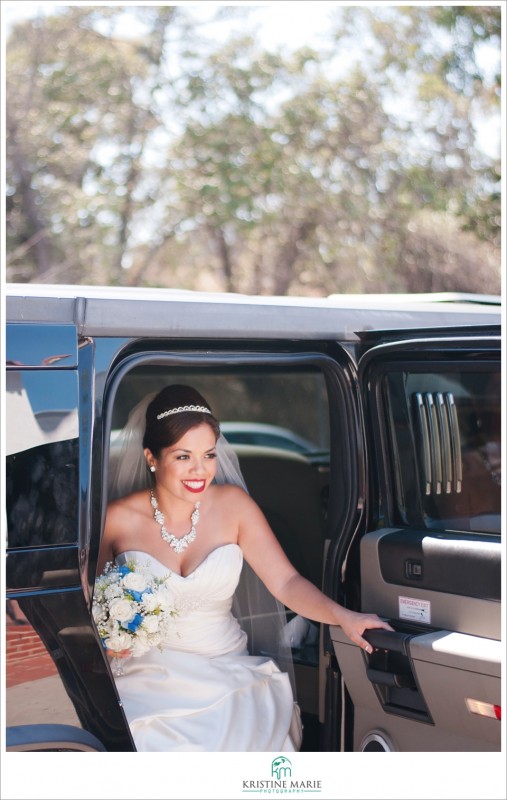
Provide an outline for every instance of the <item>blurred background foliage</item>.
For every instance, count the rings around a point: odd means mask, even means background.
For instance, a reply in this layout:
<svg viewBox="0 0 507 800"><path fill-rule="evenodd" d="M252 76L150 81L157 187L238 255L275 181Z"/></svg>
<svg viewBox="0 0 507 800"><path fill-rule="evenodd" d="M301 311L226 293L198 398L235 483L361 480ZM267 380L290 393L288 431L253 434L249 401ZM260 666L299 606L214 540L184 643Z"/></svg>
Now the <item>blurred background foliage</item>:
<svg viewBox="0 0 507 800"><path fill-rule="evenodd" d="M266 49L251 23L248 6L213 6L218 19L234 20L227 37L217 36L210 20L200 21L191 5L107 6L62 6L50 14L12 24L6 42L6 221L8 281L170 287L263 294L324 295L336 292L407 292L454 291L500 293L500 144L488 150L479 146L478 129L500 130L500 6L336 5L319 47Z"/></svg>

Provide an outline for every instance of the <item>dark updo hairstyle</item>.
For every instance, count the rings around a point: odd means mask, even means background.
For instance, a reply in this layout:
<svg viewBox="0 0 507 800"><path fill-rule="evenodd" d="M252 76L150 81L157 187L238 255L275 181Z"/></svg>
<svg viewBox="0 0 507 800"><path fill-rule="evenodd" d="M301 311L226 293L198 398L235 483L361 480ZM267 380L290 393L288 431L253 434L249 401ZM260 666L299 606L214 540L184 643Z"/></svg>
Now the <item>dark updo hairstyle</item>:
<svg viewBox="0 0 507 800"><path fill-rule="evenodd" d="M165 387L158 393L148 406L146 413L146 426L143 441L143 448L148 448L156 459L158 458L162 449L173 445L178 441L191 429L204 423L208 424L218 440L220 433L219 421L212 415L210 405L194 387L184 385L174 384ZM158 415L173 409L189 405L202 406L210 409L210 413L198 411L183 411L156 419Z"/></svg>

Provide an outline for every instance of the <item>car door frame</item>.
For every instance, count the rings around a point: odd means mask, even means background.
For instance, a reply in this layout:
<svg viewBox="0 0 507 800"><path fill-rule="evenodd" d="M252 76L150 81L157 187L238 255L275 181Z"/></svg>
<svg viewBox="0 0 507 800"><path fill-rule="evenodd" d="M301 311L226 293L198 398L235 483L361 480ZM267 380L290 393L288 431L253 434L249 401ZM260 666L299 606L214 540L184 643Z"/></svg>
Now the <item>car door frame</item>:
<svg viewBox="0 0 507 800"><path fill-rule="evenodd" d="M387 332L370 332L362 336L362 349L358 364L358 388L364 428L365 466L367 477L366 506L361 522L356 531L352 548L358 553L358 542L367 532L382 526L392 518L392 487L387 488L389 483L386 468L386 455L388 448L381 426L376 422L372 413L378 400L370 381L372 364L386 357L420 358L429 353L438 361L443 362L474 353L476 358L482 354L494 352L494 362L500 362L500 331L498 326L481 326L450 330ZM352 661L354 665L344 668L336 659L336 652L345 653L349 650L340 629L330 628L328 632L335 648L328 662L326 713L326 731L327 749L356 750L386 750L397 749L389 740L389 736L380 737L373 724L368 736L361 736L361 743L355 733L354 704L343 673L358 672L363 675L370 667L362 654L355 653ZM334 557L334 563L327 565L327 577L324 587L328 592L349 570L344 560ZM413 652L421 654L435 646L435 641L421 638L412 645ZM500 647L494 647L491 656L494 672L499 674ZM394 637L395 641L388 644L395 649L407 648L406 637ZM467 668L482 669L470 653ZM362 603L371 599L361 586ZM456 656L451 647L450 662L456 667ZM369 579L363 568L361 575L363 584ZM337 547L335 542L330 551L336 553ZM423 744L421 749L432 749ZM385 641L380 641L379 647L385 645ZM362 609L372 611L376 608Z"/></svg>

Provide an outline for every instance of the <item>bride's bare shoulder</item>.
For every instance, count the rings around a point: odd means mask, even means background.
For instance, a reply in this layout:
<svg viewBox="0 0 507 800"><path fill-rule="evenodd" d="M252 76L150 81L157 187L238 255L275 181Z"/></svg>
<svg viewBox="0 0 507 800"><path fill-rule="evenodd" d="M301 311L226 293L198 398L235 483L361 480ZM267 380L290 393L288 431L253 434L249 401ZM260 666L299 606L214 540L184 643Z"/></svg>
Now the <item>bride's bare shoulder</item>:
<svg viewBox="0 0 507 800"><path fill-rule="evenodd" d="M242 497L240 496L248 497L248 495L243 488L237 485L233 484L213 484L213 489L216 493L222 497Z"/></svg>
<svg viewBox="0 0 507 800"><path fill-rule="evenodd" d="M241 508L246 505L252 504L253 500L245 490L239 486L231 484L224 484L220 485L215 485L214 488L217 497L221 503L226 503L232 507Z"/></svg>
<svg viewBox="0 0 507 800"><path fill-rule="evenodd" d="M129 515L144 514L148 514L150 508L148 495L146 490L142 490L110 502L107 509L107 520L113 522L118 519L122 519Z"/></svg>

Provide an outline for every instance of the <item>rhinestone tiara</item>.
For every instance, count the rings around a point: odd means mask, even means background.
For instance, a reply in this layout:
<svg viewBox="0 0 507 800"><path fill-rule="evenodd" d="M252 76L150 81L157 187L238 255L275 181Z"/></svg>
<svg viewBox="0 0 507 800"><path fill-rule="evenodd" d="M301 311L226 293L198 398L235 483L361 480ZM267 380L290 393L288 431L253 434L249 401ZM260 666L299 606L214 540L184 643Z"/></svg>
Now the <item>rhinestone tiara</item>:
<svg viewBox="0 0 507 800"><path fill-rule="evenodd" d="M157 421L170 415L185 412L201 412L211 414L211 411L207 407L198 405L186 405L167 410L157 415Z"/></svg>

